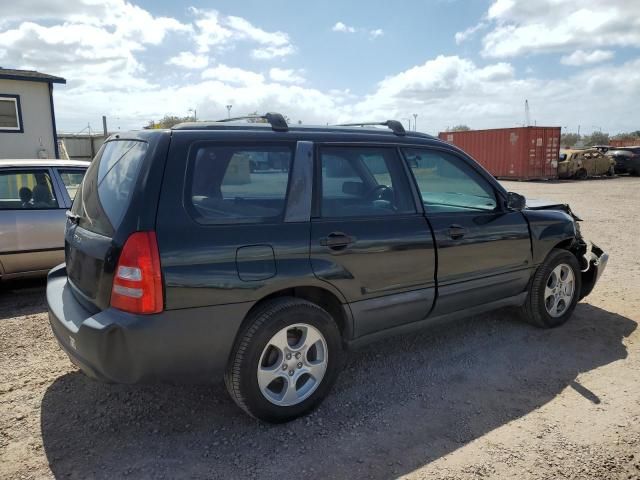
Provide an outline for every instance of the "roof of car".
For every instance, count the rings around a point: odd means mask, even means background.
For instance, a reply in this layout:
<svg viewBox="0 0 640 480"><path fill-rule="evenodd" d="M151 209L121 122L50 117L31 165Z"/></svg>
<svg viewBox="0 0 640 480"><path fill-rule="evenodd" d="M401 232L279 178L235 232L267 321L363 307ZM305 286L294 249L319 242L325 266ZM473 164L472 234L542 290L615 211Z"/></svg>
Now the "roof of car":
<svg viewBox="0 0 640 480"><path fill-rule="evenodd" d="M576 153L581 152L579 153L592 152L597 152L597 149L593 148L575 149L560 149L561 153L568 153L566 154L572 153Z"/></svg>
<svg viewBox="0 0 640 480"><path fill-rule="evenodd" d="M73 160L42 159L0 159L0 167L46 167L50 166L73 167L88 167L90 163L89 161Z"/></svg>

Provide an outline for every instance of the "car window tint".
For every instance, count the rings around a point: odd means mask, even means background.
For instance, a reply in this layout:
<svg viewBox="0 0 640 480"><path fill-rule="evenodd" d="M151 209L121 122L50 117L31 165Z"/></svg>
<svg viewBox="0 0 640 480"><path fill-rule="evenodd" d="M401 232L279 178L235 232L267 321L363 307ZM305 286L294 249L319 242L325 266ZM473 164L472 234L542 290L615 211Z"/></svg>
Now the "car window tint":
<svg viewBox="0 0 640 480"><path fill-rule="evenodd" d="M85 171L77 169L72 169L68 170L58 169L58 172L69 195L70 199L73 200L82 181L84 177Z"/></svg>
<svg viewBox="0 0 640 480"><path fill-rule="evenodd" d="M443 212L492 211L498 207L495 192L489 183L477 172L462 159L449 153L433 150L408 148L403 151L417 182L426 211L433 213Z"/></svg>
<svg viewBox="0 0 640 480"><path fill-rule="evenodd" d="M325 147L320 150L321 186L321 216L326 217L363 217L415 213L415 208L401 161L394 148L372 147Z"/></svg>
<svg viewBox="0 0 640 480"><path fill-rule="evenodd" d="M283 216L293 153L292 147L288 145L261 146L231 145L218 146L202 146L196 149L190 160L189 202L197 219L205 223L254 222L275 221Z"/></svg>
<svg viewBox="0 0 640 480"><path fill-rule="evenodd" d="M59 208L54 192L50 175L46 170L13 170L9 171L0 171L0 210L45 209L54 209Z"/></svg>
<svg viewBox="0 0 640 480"><path fill-rule="evenodd" d="M147 142L127 140L116 140L105 143L101 148L89 167L79 188L72 207L73 213L79 215L79 226L99 234L110 236L119 226L129 204L142 162L147 150Z"/></svg>

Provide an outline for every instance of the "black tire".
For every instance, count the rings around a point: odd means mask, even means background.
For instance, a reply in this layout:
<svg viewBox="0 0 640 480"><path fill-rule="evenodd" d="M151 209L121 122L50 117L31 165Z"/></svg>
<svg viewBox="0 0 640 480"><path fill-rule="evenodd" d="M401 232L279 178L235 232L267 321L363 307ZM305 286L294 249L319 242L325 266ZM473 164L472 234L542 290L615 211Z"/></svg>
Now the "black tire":
<svg viewBox="0 0 640 480"><path fill-rule="evenodd" d="M615 176L615 168L612 164L609 168L609 170L607 172L607 176L611 177Z"/></svg>
<svg viewBox="0 0 640 480"><path fill-rule="evenodd" d="M630 173L630 175L635 177L640 176L640 170L631 170Z"/></svg>
<svg viewBox="0 0 640 480"><path fill-rule="evenodd" d="M586 169L582 168L581 169L577 171L575 175L576 179L581 180L585 180L589 177L588 176Z"/></svg>
<svg viewBox="0 0 640 480"><path fill-rule="evenodd" d="M237 337L225 374L225 383L229 393L238 406L254 418L273 423L281 423L289 421L308 413L320 404L329 392L342 368L344 355L341 335L337 325L329 313L316 304L304 300L291 297L281 297L267 301L248 316L244 327ZM327 347L327 367L321 381L312 394L300 403L290 406L279 406L268 400L259 388L257 370L263 351L273 336L282 329L300 323L308 324L316 328L324 337Z"/></svg>
<svg viewBox="0 0 640 480"><path fill-rule="evenodd" d="M571 316L580 297L581 285L581 273L578 261L572 253L566 250L558 249L553 249L542 264L535 273L530 284L527 298L524 305L520 308L526 321L540 328L552 328L557 327L565 323ZM574 290L573 297L570 304L564 313L558 317L553 317L547 312L544 295L546 285L552 271L560 264L566 264L573 270L574 280Z"/></svg>

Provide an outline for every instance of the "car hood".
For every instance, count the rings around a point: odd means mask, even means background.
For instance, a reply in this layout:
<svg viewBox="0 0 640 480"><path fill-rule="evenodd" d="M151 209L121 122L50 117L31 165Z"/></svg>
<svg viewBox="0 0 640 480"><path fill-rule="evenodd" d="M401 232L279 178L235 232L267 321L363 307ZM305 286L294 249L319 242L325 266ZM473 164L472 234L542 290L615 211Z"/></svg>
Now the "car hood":
<svg viewBox="0 0 640 480"><path fill-rule="evenodd" d="M571 209L568 204L559 203L554 201L542 199L534 199L526 198L526 209L533 210L560 210L565 212L577 221L583 220L577 216Z"/></svg>

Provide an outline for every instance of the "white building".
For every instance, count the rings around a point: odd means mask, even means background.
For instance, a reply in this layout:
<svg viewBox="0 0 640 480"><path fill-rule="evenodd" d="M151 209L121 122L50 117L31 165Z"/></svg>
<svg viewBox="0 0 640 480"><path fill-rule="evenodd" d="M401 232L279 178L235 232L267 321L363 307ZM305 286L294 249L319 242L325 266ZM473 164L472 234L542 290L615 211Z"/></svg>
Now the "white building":
<svg viewBox="0 0 640 480"><path fill-rule="evenodd" d="M53 98L53 83L66 84L66 79L33 71L8 69L0 68L0 158L59 158Z"/></svg>

